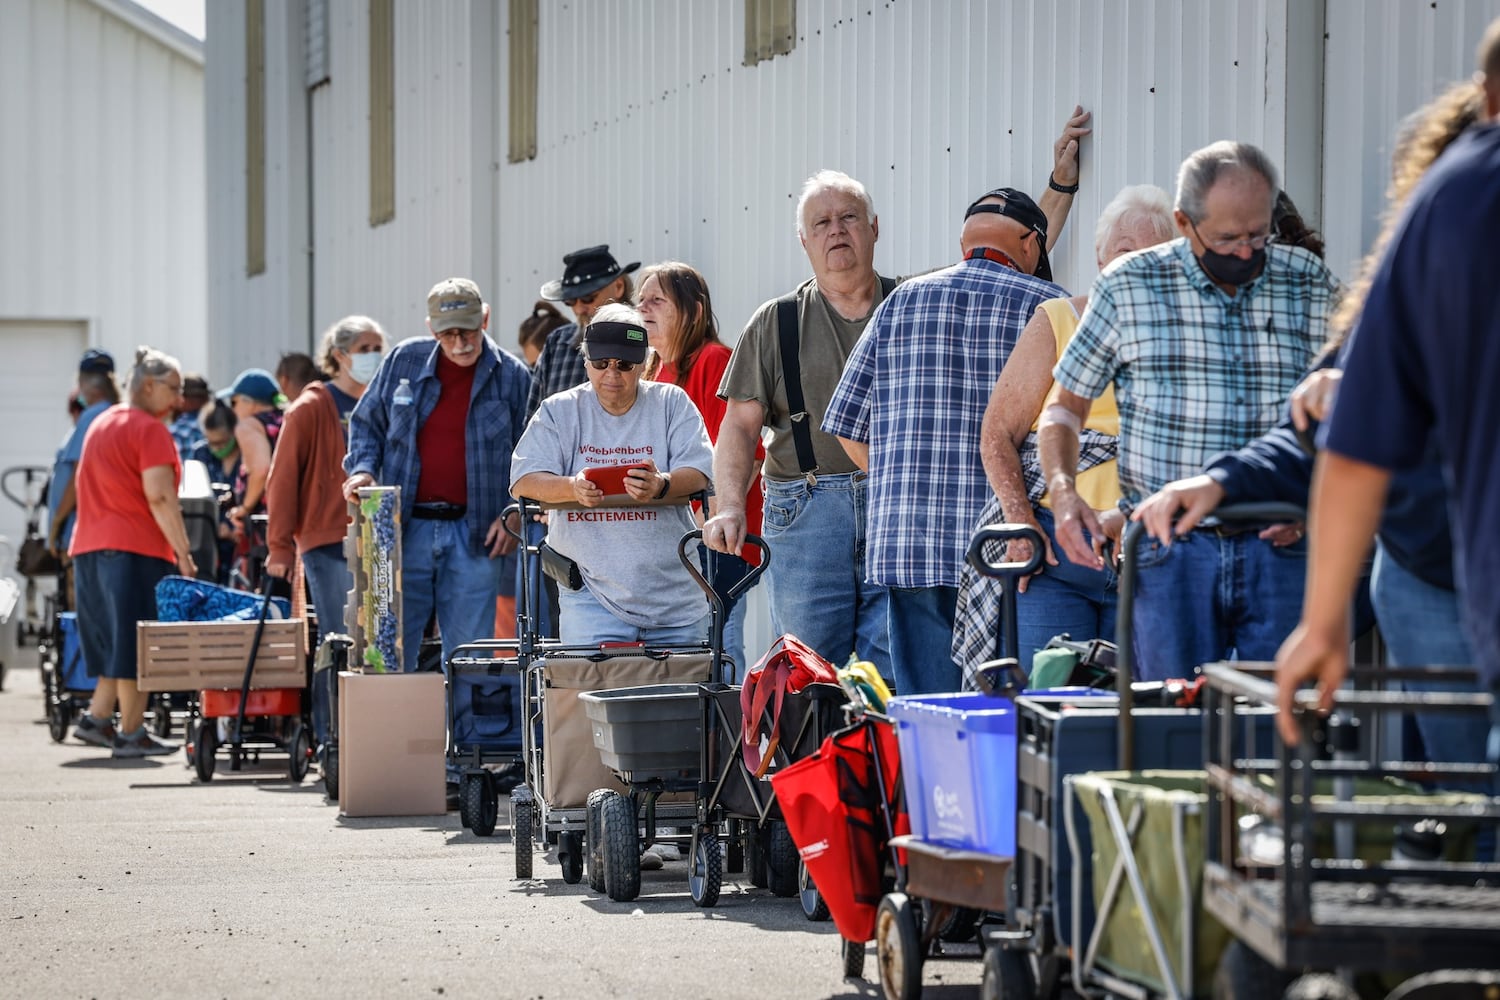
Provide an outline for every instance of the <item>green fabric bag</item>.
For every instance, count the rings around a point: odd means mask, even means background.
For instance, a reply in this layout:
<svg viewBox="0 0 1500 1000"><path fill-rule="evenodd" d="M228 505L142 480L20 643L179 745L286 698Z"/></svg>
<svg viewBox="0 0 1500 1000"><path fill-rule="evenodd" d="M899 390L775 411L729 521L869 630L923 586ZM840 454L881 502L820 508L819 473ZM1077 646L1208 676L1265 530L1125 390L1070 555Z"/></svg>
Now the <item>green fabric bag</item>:
<svg viewBox="0 0 1500 1000"><path fill-rule="evenodd" d="M1034 653L1028 687L1034 690L1065 687L1069 686L1073 672L1080 662L1080 655L1072 650L1062 648L1045 648Z"/></svg>

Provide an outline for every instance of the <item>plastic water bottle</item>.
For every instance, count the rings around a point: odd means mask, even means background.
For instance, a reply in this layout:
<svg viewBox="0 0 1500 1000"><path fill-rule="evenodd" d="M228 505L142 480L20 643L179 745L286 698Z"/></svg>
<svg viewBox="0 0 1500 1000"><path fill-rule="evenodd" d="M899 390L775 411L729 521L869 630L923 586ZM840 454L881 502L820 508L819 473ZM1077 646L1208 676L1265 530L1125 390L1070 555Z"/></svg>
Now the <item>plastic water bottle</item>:
<svg viewBox="0 0 1500 1000"><path fill-rule="evenodd" d="M393 397L393 404L396 406L408 406L412 404L414 400L414 393L410 384L410 380L406 378L402 378L394 392Z"/></svg>

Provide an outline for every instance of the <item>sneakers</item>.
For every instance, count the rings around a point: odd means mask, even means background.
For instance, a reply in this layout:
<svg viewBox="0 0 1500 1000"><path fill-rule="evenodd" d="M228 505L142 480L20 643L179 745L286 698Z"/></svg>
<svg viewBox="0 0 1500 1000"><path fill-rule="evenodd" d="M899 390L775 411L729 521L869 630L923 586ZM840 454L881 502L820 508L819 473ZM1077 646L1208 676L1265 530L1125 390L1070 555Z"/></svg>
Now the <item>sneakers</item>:
<svg viewBox="0 0 1500 1000"><path fill-rule="evenodd" d="M143 727L133 733L124 735L117 735L113 741L113 758L137 758L172 754L179 749L177 745L160 740Z"/></svg>
<svg viewBox="0 0 1500 1000"><path fill-rule="evenodd" d="M97 720L90 714L86 712L75 726L74 735L77 740L85 744L108 749L114 746L118 734L112 720Z"/></svg>
<svg viewBox="0 0 1500 1000"><path fill-rule="evenodd" d="M653 845L648 851L655 854L664 861L681 861L683 856L675 843L664 843L660 842Z"/></svg>

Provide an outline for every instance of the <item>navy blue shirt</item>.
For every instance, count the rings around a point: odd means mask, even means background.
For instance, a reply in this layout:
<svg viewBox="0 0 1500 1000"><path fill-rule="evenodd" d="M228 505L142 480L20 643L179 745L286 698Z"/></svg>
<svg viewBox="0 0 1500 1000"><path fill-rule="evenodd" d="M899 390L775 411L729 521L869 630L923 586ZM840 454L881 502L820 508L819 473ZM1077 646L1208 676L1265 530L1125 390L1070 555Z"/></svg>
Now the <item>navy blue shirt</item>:
<svg viewBox="0 0 1500 1000"><path fill-rule="evenodd" d="M1391 245L1377 271L1358 324L1345 348L1343 384L1323 438L1326 448L1352 459L1395 471L1419 464L1431 443L1441 452L1452 516L1456 575L1465 624L1481 675L1492 685L1500 681L1500 554L1500 306L1500 256L1494 252L1500 228L1500 127L1490 124L1471 129L1440 158L1414 192Z"/></svg>

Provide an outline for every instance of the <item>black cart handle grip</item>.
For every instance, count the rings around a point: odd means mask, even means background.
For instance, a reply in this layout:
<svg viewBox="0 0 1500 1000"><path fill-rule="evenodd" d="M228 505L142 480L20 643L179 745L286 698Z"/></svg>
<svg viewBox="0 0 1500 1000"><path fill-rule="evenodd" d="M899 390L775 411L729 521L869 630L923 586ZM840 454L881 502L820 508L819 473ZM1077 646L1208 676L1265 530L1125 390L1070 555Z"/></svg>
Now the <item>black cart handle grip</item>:
<svg viewBox="0 0 1500 1000"><path fill-rule="evenodd" d="M980 527L975 533L969 546L966 557L969 565L982 575L996 578L1030 576L1040 569L1045 558L1046 546L1043 536L1034 526L1022 524L997 523ZM1032 545L1031 557L1025 562L992 563L984 554L985 546L992 542L1008 541L1013 539L1024 540Z"/></svg>

